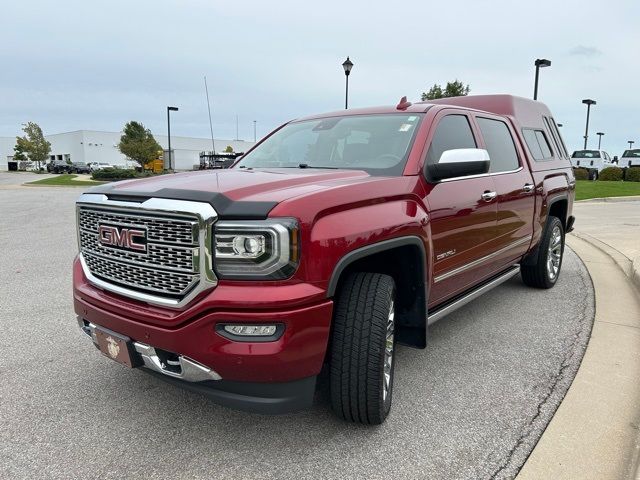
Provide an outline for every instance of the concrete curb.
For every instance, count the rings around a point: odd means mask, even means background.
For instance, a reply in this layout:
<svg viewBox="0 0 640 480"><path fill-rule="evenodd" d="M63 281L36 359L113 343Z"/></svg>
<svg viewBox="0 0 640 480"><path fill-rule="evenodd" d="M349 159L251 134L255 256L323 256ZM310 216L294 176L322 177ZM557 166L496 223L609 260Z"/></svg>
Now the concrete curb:
<svg viewBox="0 0 640 480"><path fill-rule="evenodd" d="M610 245L586 233L585 233L575 231L570 234L575 236L597 248L610 257L620 268L630 280L633 286L640 292L640 258L631 259Z"/></svg>
<svg viewBox="0 0 640 480"><path fill-rule="evenodd" d="M596 311L592 332L582 363L563 401L518 476L518 480L562 479L573 480L639 479L640 439L638 435L640 428L640 383L636 380L640 375L640 296L616 260L605 251L606 244L597 246L577 236L569 235L566 241L586 265L593 282L596 298ZM620 253L611 248L610 253Z"/></svg>
<svg viewBox="0 0 640 480"><path fill-rule="evenodd" d="M576 201L576 203L603 202L627 202L636 201L640 200L640 196L622 196L620 197L605 197L593 198L581 200Z"/></svg>

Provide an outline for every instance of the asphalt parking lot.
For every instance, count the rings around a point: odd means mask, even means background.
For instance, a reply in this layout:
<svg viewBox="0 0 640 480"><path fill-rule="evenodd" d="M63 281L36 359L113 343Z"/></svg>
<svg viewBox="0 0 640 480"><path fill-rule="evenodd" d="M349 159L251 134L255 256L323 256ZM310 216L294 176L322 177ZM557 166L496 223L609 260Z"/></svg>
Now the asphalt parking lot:
<svg viewBox="0 0 640 480"><path fill-rule="evenodd" d="M331 415L326 394L320 391L312 410L278 417L253 415L222 408L199 396L168 385L140 371L128 370L100 355L77 329L71 298L71 263L77 251L74 224L74 201L83 188L0 188L0 353L0 478L326 478L432 478L465 479L512 478L523 464L575 376L590 333L594 311L593 289L585 268L573 252L567 250L560 281L550 292L526 288L517 277L431 327L428 350L398 349L393 410L384 426L369 428L343 423ZM0 185L15 183L7 174L0 174Z"/></svg>

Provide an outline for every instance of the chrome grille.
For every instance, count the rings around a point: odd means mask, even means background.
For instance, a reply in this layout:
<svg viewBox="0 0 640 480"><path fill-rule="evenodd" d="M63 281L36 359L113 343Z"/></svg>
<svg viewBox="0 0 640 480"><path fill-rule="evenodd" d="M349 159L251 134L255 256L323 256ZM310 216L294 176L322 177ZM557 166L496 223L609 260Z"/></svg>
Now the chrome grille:
<svg viewBox="0 0 640 480"><path fill-rule="evenodd" d="M186 216L150 213L146 211L134 212L78 206L78 234L80 249L86 265L91 274L107 282L128 287L139 291L176 298L184 297L199 283L199 234L197 218ZM98 229L100 224L118 225L127 228L145 229L147 233L147 252L142 252L103 245L99 240Z"/></svg>
<svg viewBox="0 0 640 480"><path fill-rule="evenodd" d="M136 265L128 264L110 260L106 258L90 254L84 253L83 256L87 265L94 275L105 279L150 291L172 295L184 295L197 280L199 276L165 271L141 267Z"/></svg>
<svg viewBox="0 0 640 480"><path fill-rule="evenodd" d="M147 227L148 242L159 242L176 244L181 245L192 245L197 244L197 221L183 218L168 218L156 216L150 216L145 212L139 216L115 211L100 210L81 208L78 222L81 230L93 231L97 233L99 223L107 223L140 227Z"/></svg>

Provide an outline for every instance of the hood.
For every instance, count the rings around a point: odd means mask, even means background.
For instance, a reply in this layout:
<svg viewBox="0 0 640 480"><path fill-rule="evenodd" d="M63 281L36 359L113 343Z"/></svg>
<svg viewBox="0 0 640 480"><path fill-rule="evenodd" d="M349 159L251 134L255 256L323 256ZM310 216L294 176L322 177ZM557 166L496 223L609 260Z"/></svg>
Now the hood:
<svg viewBox="0 0 640 480"><path fill-rule="evenodd" d="M92 188L86 193L103 193L110 197L131 200L155 197L209 202L222 217L230 218L265 217L274 206L288 199L344 186L379 181L382 177L374 177L363 171L354 170L294 169L289 168L277 169L234 169L224 170L212 170L175 174L170 174L142 179L116 182Z"/></svg>

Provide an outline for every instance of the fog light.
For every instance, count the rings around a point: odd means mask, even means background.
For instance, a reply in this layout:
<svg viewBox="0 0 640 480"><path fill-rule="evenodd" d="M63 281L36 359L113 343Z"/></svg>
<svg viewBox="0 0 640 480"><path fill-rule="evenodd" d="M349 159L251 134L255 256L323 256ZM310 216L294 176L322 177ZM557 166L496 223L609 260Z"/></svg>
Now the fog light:
<svg viewBox="0 0 640 480"><path fill-rule="evenodd" d="M224 328L225 331L233 335L242 336L273 336L276 332L276 325L225 325Z"/></svg>

